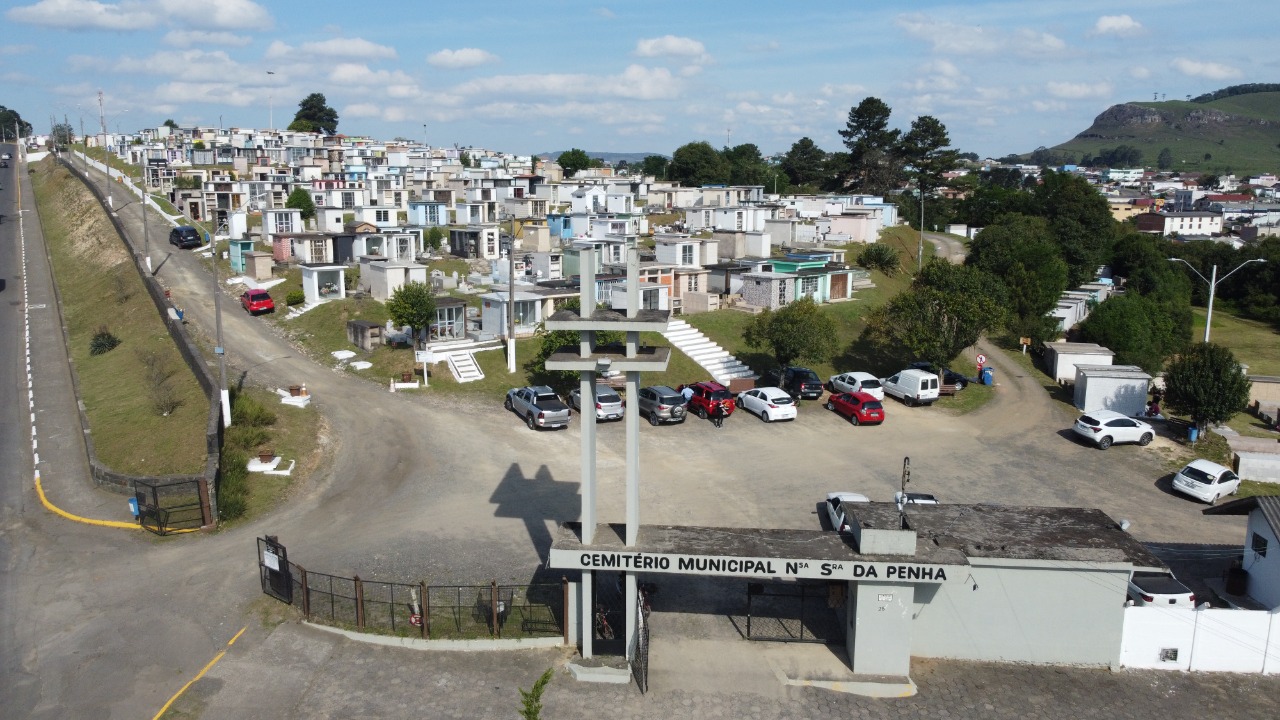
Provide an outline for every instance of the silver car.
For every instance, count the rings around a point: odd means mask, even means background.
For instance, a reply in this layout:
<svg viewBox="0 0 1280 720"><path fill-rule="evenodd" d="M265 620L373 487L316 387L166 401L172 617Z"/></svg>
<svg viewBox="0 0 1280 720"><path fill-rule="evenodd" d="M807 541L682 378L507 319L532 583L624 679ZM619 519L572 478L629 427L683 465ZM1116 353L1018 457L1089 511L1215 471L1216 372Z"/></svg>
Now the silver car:
<svg viewBox="0 0 1280 720"><path fill-rule="evenodd" d="M685 399L679 392L667 386L651 386L640 389L638 393L639 413L647 418L650 424L655 426L664 423L683 423L687 416Z"/></svg>
<svg viewBox="0 0 1280 720"><path fill-rule="evenodd" d="M620 420L623 416L623 402L619 395L610 387L596 384L593 390L593 399L597 420ZM582 412L582 406L579 388L575 388L570 395L570 405L577 411Z"/></svg>

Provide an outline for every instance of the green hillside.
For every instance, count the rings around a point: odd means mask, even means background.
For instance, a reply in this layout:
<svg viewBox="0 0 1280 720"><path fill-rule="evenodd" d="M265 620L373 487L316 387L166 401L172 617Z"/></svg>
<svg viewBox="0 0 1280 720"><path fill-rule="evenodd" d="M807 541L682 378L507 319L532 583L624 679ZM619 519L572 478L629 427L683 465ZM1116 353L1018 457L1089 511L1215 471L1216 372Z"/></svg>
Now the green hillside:
<svg viewBox="0 0 1280 720"><path fill-rule="evenodd" d="M1242 176L1280 169L1280 92L1256 92L1229 96L1207 102L1173 101L1127 103L1110 107L1096 118L1092 126L1072 139L1049 150L1076 161L1086 154L1098 156L1103 150L1125 145L1141 149L1141 164L1155 169L1161 149L1168 147L1174 160L1170 169L1218 173L1230 172Z"/></svg>

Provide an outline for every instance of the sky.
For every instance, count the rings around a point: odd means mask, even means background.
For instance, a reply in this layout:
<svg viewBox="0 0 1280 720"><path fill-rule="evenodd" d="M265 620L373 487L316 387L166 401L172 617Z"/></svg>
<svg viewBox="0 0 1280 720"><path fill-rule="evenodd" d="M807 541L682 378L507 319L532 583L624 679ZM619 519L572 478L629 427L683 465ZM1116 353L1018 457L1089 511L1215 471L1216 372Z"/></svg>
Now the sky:
<svg viewBox="0 0 1280 720"><path fill-rule="evenodd" d="M541 2L398 0L275 2L244 0L8 0L0 37L0 102L46 133L52 117L98 131L100 90L108 130L130 132L174 120L183 126L287 127L303 97L319 91L340 116L339 132L382 139L407 138L439 146L479 147L520 154L566 150L669 154L685 143L704 140L716 147L753 143L766 155L785 151L805 136L827 151L839 150L848 110L870 95L892 107L891 125L906 129L915 117L932 114L946 125L954 148L994 157L1065 142L1108 107L1119 102L1185 98L1237 83L1280 82L1280 58L1272 41L1280 20L1278 0L1124 2L1120 0L711 1Z"/></svg>

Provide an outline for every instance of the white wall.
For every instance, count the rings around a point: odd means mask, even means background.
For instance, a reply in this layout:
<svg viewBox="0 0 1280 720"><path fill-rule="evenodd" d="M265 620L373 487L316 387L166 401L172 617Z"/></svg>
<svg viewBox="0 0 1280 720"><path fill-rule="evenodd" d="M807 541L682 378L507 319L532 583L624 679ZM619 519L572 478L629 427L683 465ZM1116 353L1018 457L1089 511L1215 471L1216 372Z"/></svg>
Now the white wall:
<svg viewBox="0 0 1280 720"><path fill-rule="evenodd" d="M1280 674L1280 615L1271 612L1228 609L1203 609L1144 606L1124 608L1124 624L1120 663L1126 667L1158 669ZM1176 649L1177 661L1160 661L1161 649Z"/></svg>
<svg viewBox="0 0 1280 720"><path fill-rule="evenodd" d="M1280 609L1280 546L1275 533L1263 517L1261 511L1255 509L1250 513L1245 540L1243 568L1249 573L1247 590L1248 595L1272 610ZM1267 539L1268 546L1267 557L1262 557L1251 550L1254 532Z"/></svg>
<svg viewBox="0 0 1280 720"><path fill-rule="evenodd" d="M1123 667L1156 669L1189 670L1194 637L1196 610L1188 607L1172 608L1153 606L1133 606L1125 608L1120 662ZM1161 659L1161 651L1176 651L1176 660Z"/></svg>

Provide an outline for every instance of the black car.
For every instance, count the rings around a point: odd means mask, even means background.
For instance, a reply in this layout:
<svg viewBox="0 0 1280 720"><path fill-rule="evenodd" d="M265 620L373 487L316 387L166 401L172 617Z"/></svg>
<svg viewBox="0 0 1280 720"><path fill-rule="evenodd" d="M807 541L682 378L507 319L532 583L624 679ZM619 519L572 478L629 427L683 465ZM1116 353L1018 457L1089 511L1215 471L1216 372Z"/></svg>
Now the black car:
<svg viewBox="0 0 1280 720"><path fill-rule="evenodd" d="M199 232L194 227L188 226L178 226L171 230L169 237L169 243L183 249L197 248L203 245L203 241Z"/></svg>
<svg viewBox="0 0 1280 720"><path fill-rule="evenodd" d="M817 373L807 368L796 366L785 366L767 371L757 383L757 387L777 387L785 391L794 398L817 399L823 395L823 384Z"/></svg>
<svg viewBox="0 0 1280 720"><path fill-rule="evenodd" d="M942 368L943 383L947 385L952 385L956 386L957 390L962 390L971 382L970 378L946 368ZM910 364L910 368L922 370L937 375L939 370L931 363L926 361L918 361Z"/></svg>

